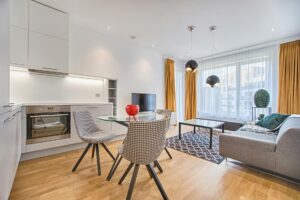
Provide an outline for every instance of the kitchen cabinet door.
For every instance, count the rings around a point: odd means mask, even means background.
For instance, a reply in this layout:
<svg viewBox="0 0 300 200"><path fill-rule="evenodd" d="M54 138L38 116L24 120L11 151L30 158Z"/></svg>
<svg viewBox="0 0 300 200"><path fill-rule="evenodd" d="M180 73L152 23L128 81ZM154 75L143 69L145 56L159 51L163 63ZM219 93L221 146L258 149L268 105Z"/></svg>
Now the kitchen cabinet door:
<svg viewBox="0 0 300 200"><path fill-rule="evenodd" d="M10 23L11 25L19 27L19 28L28 29L28 0L10 0Z"/></svg>
<svg viewBox="0 0 300 200"><path fill-rule="evenodd" d="M10 74L9 67L10 61L9 63L10 55L9 57L10 50L9 37L10 39L9 22L9 0L1 0L0 3L0 115L8 110L6 108L9 103L9 88L10 88L9 84L10 84L9 80Z"/></svg>
<svg viewBox="0 0 300 200"><path fill-rule="evenodd" d="M9 113L2 116L0 120L0 177L0 199L8 199L11 190L15 177L20 157L20 145L19 141L20 137L17 133L17 118L13 118Z"/></svg>
<svg viewBox="0 0 300 200"><path fill-rule="evenodd" d="M48 71L68 73L68 65L69 61L68 48L68 41L66 40L60 39L46 35L30 31L29 32L29 68Z"/></svg>
<svg viewBox="0 0 300 200"><path fill-rule="evenodd" d="M10 62L12 66L21 66L25 67L27 65L28 51L28 30L14 26L11 26L10 29Z"/></svg>
<svg viewBox="0 0 300 200"><path fill-rule="evenodd" d="M29 29L32 31L44 34L63 39L68 40L69 36L69 18L68 14L65 13L56 9L31 0L30 2L29 21Z"/></svg>

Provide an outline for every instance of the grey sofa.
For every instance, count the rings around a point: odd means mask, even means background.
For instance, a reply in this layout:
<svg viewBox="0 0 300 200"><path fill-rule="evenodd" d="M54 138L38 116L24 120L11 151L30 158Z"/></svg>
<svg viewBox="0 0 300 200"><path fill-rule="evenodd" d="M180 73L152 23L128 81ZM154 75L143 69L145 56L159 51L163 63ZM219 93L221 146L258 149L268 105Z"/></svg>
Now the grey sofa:
<svg viewBox="0 0 300 200"><path fill-rule="evenodd" d="M266 133L259 133L239 130L232 133L221 134L220 136L219 147L220 155L236 160L240 161L246 164L270 171L295 179L300 180L300 115L292 115L284 121L277 135Z"/></svg>

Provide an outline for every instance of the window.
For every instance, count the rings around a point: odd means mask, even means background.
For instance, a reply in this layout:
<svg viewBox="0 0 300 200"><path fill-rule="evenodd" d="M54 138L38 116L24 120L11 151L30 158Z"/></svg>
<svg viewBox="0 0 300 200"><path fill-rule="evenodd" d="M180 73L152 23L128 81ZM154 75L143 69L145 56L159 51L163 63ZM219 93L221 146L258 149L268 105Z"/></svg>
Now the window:
<svg viewBox="0 0 300 200"><path fill-rule="evenodd" d="M270 92L271 98L270 107L276 100L276 96L271 94L275 94L274 79L276 78L275 71L275 47L262 48L264 49L253 50L237 54L203 61L199 63L197 94L197 103L198 115L205 117L212 117L220 119L250 120L252 116L252 108L254 104L254 95L257 90L263 88ZM220 78L220 83L218 87L211 88L205 83L208 76L213 74L216 75Z"/></svg>
<svg viewBox="0 0 300 200"><path fill-rule="evenodd" d="M176 109L178 120L180 121L184 120L184 100L185 96L184 91L184 84L185 86L184 79L184 71L175 71L175 79L176 97Z"/></svg>

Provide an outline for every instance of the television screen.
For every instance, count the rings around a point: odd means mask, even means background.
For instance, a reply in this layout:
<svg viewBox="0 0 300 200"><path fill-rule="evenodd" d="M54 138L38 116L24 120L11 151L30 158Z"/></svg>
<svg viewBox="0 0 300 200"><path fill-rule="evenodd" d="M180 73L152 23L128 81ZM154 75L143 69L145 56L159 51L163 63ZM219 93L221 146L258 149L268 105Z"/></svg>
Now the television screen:
<svg viewBox="0 0 300 200"><path fill-rule="evenodd" d="M132 93L132 104L134 104L139 105L140 111L141 112L151 111L155 111L156 109L156 95L154 94L146 94L136 93Z"/></svg>

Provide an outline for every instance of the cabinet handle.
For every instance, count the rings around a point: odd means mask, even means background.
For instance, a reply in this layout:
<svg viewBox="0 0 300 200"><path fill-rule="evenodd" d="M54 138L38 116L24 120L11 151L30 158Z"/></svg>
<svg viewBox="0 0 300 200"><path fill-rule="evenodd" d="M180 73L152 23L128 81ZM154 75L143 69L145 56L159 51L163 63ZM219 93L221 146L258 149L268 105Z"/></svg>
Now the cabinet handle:
<svg viewBox="0 0 300 200"><path fill-rule="evenodd" d="M18 114L22 112L20 111L17 112L13 114L13 115L9 117L4 120L3 119L3 123L6 123L15 119Z"/></svg>
<svg viewBox="0 0 300 200"><path fill-rule="evenodd" d="M13 107L15 103L9 103L9 104L2 106L5 108L9 108Z"/></svg>
<svg viewBox="0 0 300 200"><path fill-rule="evenodd" d="M58 71L58 69L54 68L43 67L43 69L47 70Z"/></svg>

